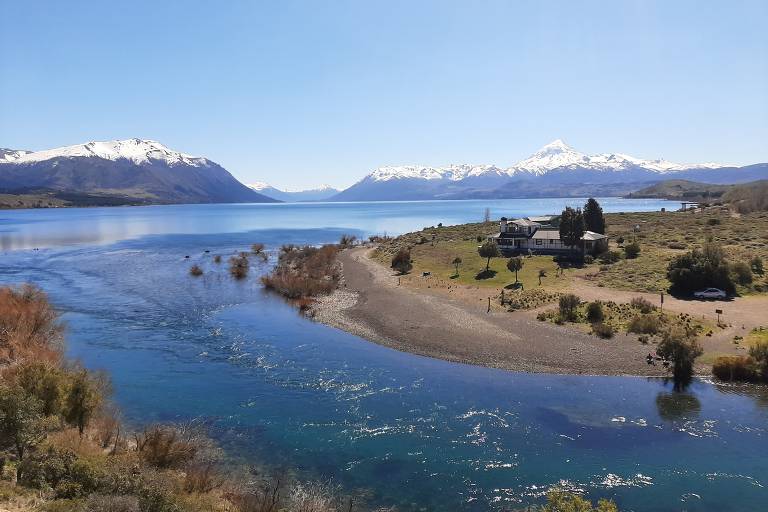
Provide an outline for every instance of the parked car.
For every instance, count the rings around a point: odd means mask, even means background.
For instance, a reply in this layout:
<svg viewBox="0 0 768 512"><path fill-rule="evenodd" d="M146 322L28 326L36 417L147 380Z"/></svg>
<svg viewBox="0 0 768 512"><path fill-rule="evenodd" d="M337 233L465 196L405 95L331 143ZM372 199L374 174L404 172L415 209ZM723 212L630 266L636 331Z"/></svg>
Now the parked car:
<svg viewBox="0 0 768 512"><path fill-rule="evenodd" d="M723 299L727 298L727 293L721 289L713 288L708 288L703 290L697 291L693 294L695 298L704 299Z"/></svg>

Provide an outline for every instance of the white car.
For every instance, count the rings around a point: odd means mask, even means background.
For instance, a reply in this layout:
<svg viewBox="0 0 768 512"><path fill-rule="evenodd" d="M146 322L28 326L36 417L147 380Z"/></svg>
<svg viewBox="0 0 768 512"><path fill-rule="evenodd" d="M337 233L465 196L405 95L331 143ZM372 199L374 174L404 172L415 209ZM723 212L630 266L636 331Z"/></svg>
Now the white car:
<svg viewBox="0 0 768 512"><path fill-rule="evenodd" d="M697 291L693 294L695 298L704 299L723 299L727 298L726 292L720 289L714 288L708 288L703 290Z"/></svg>

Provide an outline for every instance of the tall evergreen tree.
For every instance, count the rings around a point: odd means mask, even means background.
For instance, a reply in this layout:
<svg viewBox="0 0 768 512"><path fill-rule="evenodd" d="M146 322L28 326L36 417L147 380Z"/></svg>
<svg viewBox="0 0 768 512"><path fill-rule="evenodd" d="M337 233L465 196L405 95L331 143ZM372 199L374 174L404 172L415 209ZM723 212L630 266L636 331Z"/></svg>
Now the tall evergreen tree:
<svg viewBox="0 0 768 512"><path fill-rule="evenodd" d="M602 234L605 234L605 221L602 208L594 198L589 198L585 205L583 212L585 226L587 230Z"/></svg>
<svg viewBox="0 0 768 512"><path fill-rule="evenodd" d="M582 211L578 208L574 209L570 207L566 207L561 214L559 229L559 234L562 241L566 246L573 248L578 245L585 231L584 218Z"/></svg>

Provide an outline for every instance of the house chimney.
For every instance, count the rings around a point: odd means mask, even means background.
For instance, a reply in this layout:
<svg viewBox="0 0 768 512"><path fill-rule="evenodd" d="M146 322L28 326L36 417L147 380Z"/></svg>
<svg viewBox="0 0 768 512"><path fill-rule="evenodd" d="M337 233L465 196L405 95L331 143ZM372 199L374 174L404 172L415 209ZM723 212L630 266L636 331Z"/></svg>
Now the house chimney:
<svg viewBox="0 0 768 512"><path fill-rule="evenodd" d="M507 218L505 217L501 217L499 225L500 225L500 231L501 233L505 233L507 230Z"/></svg>

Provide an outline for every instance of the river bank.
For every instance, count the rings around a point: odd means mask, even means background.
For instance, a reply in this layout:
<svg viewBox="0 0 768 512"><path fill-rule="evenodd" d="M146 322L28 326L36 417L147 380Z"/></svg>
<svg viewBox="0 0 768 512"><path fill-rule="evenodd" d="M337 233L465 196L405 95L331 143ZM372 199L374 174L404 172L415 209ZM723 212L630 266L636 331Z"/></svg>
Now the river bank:
<svg viewBox="0 0 768 512"><path fill-rule="evenodd" d="M645 358L650 348L639 343L636 336L618 335L610 340L603 340L567 326L559 326L537 321L533 312L508 312L493 305L489 313L487 301L474 296L461 286L409 288L400 284L401 278L371 259L366 248L356 248L339 253L343 277L339 290L315 303L310 312L317 321L349 332L374 342L403 351L446 360L514 371L537 373L656 376L665 375L662 366L648 365Z"/></svg>

